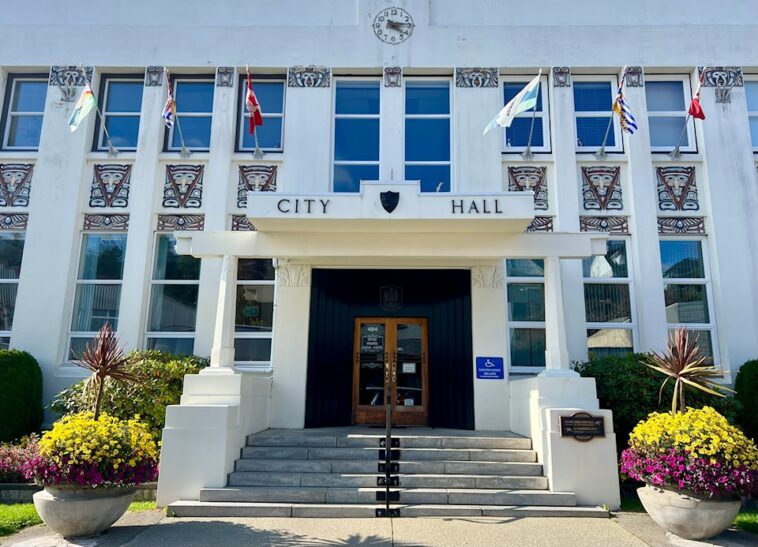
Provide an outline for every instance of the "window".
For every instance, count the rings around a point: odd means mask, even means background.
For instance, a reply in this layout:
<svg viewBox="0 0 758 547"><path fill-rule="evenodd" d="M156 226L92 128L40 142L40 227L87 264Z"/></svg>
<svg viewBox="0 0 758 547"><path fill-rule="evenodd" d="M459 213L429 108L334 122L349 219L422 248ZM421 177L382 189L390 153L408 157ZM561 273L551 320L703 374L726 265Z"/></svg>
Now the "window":
<svg viewBox="0 0 758 547"><path fill-rule="evenodd" d="M265 151L272 152L279 152L283 150L283 129L285 85L283 80L257 79L252 80L254 92L260 107L263 120L263 126L257 126L255 130L260 148ZM245 103L247 88L246 76L242 76L240 80L239 124L237 146L238 151L255 151L255 135L249 133L249 114Z"/></svg>
<svg viewBox="0 0 758 547"><path fill-rule="evenodd" d="M622 151L620 129L617 118L612 112L612 105L618 83L612 77L603 77L577 76L572 83L573 87L576 133L576 150L583 152L590 152L598 150L602 145L607 132L607 138L605 146L605 151Z"/></svg>
<svg viewBox="0 0 758 547"><path fill-rule="evenodd" d="M238 280L236 298L235 327L235 364L238 365L270 368L273 321L274 299L274 269L271 259L238 259Z"/></svg>
<svg viewBox="0 0 758 547"><path fill-rule="evenodd" d="M674 79L670 76L664 79L654 76L646 77L645 87L651 148L652 152L668 152L675 148L681 139L680 151L695 151L694 140L694 126L692 122L687 123L687 129L683 131L689 105L689 84L687 77Z"/></svg>
<svg viewBox="0 0 758 547"><path fill-rule="evenodd" d="M175 248L176 241L172 235L160 234L157 239L152 280L147 339L147 348L188 355L193 353L201 260L188 255L178 255Z"/></svg>
<svg viewBox="0 0 758 547"><path fill-rule="evenodd" d="M543 92L547 89L547 80L544 76L540 81L540 87L535 110L531 110L518 114L509 128L505 128L504 147L505 152L519 152L524 150L529 142L529 137L532 126L532 121L534 117L534 123L531 142L531 151L550 152L548 96ZM528 84L531 79L524 79L520 77L502 77L507 79L503 85L504 93L504 105L511 100Z"/></svg>
<svg viewBox="0 0 758 547"><path fill-rule="evenodd" d="M18 233L6 232L0 234L0 349L8 349L10 342L18 284L24 248L25 233Z"/></svg>
<svg viewBox="0 0 758 547"><path fill-rule="evenodd" d="M545 367L545 311L544 288L544 261L539 259L506 260L506 290L508 314L510 353L510 372L533 372L535 368Z"/></svg>
<svg viewBox="0 0 758 547"><path fill-rule="evenodd" d="M714 327L715 321L711 312L709 274L701 240L669 240L665 239L660 241L660 250L664 282L664 295L668 328L683 327L698 336L698 343L703 353L716 360L714 352Z"/></svg>
<svg viewBox="0 0 758 547"><path fill-rule="evenodd" d="M142 79L138 77L105 76L101 85L99 102L113 146L120 150L136 150L137 146L142 98L144 84ZM95 150L107 150L107 137L98 116L96 135Z"/></svg>
<svg viewBox="0 0 758 547"><path fill-rule="evenodd" d="M37 150L39 146L48 83L46 77L17 75L9 75L5 100L5 107L3 115L3 149Z"/></svg>
<svg viewBox="0 0 758 547"><path fill-rule="evenodd" d="M335 192L359 192L361 180L379 180L380 82L376 80L364 80L362 81L337 81L335 91L334 160L333 187Z"/></svg>
<svg viewBox="0 0 758 547"><path fill-rule="evenodd" d="M747 103L748 115L752 146L754 152L758 153L758 80L746 80L744 83Z"/></svg>
<svg viewBox="0 0 758 547"><path fill-rule="evenodd" d="M210 143L214 90L214 80L190 79L186 78L177 78L173 80L177 114L177 119L173 127L168 132L168 143L167 150L172 151L180 150L182 137L186 147L192 150L201 151L209 151Z"/></svg>
<svg viewBox="0 0 758 547"><path fill-rule="evenodd" d="M451 187L451 129L450 124L451 98L449 81L415 80L406 80L405 91L405 180L421 180L421 192L449 192Z"/></svg>
<svg viewBox="0 0 758 547"><path fill-rule="evenodd" d="M105 323L109 323L113 329L117 331L127 234L93 234L83 234L70 332L69 359L79 359L87 344Z"/></svg>
<svg viewBox="0 0 758 547"><path fill-rule="evenodd" d="M583 259L584 293L588 351L590 357L602 357L610 355L621 355L634 351L634 315L632 311L632 285L625 240L608 240L607 245L607 253L602 256L595 256Z"/></svg>

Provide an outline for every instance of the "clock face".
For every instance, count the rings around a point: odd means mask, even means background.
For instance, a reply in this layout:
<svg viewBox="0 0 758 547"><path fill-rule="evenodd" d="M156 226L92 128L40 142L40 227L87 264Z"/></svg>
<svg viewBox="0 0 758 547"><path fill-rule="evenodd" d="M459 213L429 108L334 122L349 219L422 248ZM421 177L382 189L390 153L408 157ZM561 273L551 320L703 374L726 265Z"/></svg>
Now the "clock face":
<svg viewBox="0 0 758 547"><path fill-rule="evenodd" d="M412 18L406 10L396 7L389 7L378 12L373 21L373 29L376 36L385 43L392 44L398 44L403 42L409 38L415 26Z"/></svg>

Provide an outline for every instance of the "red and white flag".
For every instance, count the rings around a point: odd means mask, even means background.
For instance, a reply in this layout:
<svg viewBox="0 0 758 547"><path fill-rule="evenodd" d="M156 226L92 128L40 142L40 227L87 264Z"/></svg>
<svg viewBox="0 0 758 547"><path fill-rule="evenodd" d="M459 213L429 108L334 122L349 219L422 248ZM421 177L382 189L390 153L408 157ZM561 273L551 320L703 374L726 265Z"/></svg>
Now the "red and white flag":
<svg viewBox="0 0 758 547"><path fill-rule="evenodd" d="M699 82L695 93L691 101L688 112L692 117L698 119L703 120L705 119L705 115L700 104L700 94L702 85L704 78L704 70L701 74Z"/></svg>
<svg viewBox="0 0 758 547"><path fill-rule="evenodd" d="M249 133L253 135L256 126L263 125L263 120L260 107L252 86L252 79L249 72L247 75L247 89L245 102L247 110L250 114L249 119Z"/></svg>

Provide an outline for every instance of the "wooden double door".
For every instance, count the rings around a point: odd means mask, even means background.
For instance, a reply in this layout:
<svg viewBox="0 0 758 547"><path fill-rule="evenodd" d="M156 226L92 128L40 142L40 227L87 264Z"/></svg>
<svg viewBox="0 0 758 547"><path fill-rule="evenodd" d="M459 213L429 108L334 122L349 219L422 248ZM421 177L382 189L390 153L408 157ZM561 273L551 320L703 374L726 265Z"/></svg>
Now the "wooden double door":
<svg viewBox="0 0 758 547"><path fill-rule="evenodd" d="M385 424L385 400L387 395L391 396L392 412L392 424L397 425L428 425L428 398L427 323L426 318L407 318L374 317L355 319L354 334L353 397L353 424Z"/></svg>

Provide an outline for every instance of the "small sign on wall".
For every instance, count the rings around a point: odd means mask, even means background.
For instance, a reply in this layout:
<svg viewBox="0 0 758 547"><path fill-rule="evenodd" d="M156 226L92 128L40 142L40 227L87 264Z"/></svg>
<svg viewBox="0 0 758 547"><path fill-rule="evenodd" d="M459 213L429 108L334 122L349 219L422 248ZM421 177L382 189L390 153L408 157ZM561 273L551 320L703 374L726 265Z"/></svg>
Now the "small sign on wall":
<svg viewBox="0 0 758 547"><path fill-rule="evenodd" d="M501 357L486 357L478 356L475 358L476 368L476 379L496 379L500 380L504 379L504 359Z"/></svg>
<svg viewBox="0 0 758 547"><path fill-rule="evenodd" d="M578 412L568 416L560 416L560 429L561 437L572 437L579 441L585 442L591 440L596 437L605 437L604 420L604 416L594 416L585 412Z"/></svg>

